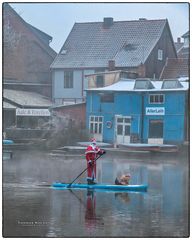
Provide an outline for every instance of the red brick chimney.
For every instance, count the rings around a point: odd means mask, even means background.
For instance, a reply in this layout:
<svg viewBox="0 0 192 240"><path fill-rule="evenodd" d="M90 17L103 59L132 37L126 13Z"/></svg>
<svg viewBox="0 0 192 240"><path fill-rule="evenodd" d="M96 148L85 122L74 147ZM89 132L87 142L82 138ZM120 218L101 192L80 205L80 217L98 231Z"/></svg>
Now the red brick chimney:
<svg viewBox="0 0 192 240"><path fill-rule="evenodd" d="M145 77L146 73L145 65L142 63L138 66L138 70L137 70L139 77Z"/></svg>
<svg viewBox="0 0 192 240"><path fill-rule="evenodd" d="M109 60L108 63L108 70L110 71L114 71L115 69L115 60Z"/></svg>

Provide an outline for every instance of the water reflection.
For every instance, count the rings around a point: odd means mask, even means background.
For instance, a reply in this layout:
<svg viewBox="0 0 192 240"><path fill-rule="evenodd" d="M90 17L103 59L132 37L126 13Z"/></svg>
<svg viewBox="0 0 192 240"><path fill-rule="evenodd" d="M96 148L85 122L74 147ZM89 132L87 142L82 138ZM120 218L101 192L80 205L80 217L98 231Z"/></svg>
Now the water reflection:
<svg viewBox="0 0 192 240"><path fill-rule="evenodd" d="M57 190L46 187L39 187L42 182L48 184L55 181L60 181L71 182L85 167L85 161L69 159L65 160L61 158L57 159L51 158L48 154L35 152L28 153L24 152L14 155L14 161L3 161L3 211L4 236L31 237L144 237L184 237L188 236L188 219L189 215L188 196L188 166L187 161L167 158L167 160L163 159L156 159L151 160L145 159L140 160L139 157L131 159L114 156L107 156L98 162L98 182L109 183L114 183L116 176L128 172L132 175L130 184L136 184L147 183L149 188L147 193L118 192L75 190ZM35 225L23 225L24 222L39 223ZM86 182L86 175L77 181ZM73 164L73 171L70 169ZM43 222L46 224L39 224Z"/></svg>
<svg viewBox="0 0 192 240"><path fill-rule="evenodd" d="M117 192L119 193L115 193L115 199L120 200L120 202L125 203L129 203L130 201L130 200L129 196L127 192L121 193Z"/></svg>
<svg viewBox="0 0 192 240"><path fill-rule="evenodd" d="M163 195L163 200L162 213L167 222L171 223L175 222L174 223L176 226L178 220L181 226L182 226L183 222L186 205L187 203L187 197L185 198L186 202L184 202L184 196L186 196L186 186L187 188L186 178L185 174L184 169L180 169L176 166L164 166L163 169L163 177L162 181ZM166 231L169 231L168 226L165 226ZM179 232L178 233L174 233L179 236ZM177 228L176 231L177 232Z"/></svg>
<svg viewBox="0 0 192 240"><path fill-rule="evenodd" d="M102 225L102 216L98 216L96 213L96 195L94 191L95 190L89 190L87 191L86 202L85 221L85 225L87 233L90 235L92 234L97 224L98 225Z"/></svg>
<svg viewBox="0 0 192 240"><path fill-rule="evenodd" d="M3 157L3 160L9 160L13 158L13 152L11 151L5 150L4 149L2 153Z"/></svg>

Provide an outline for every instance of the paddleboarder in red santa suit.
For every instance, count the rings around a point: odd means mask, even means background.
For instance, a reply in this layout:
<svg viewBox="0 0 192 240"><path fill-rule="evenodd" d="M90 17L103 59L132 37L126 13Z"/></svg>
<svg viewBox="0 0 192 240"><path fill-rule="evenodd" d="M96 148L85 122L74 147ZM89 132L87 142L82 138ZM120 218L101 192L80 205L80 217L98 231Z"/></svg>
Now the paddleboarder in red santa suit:
<svg viewBox="0 0 192 240"><path fill-rule="evenodd" d="M105 150L101 150L96 144L96 140L93 138L92 140L91 138L91 143L87 148L85 153L87 162L87 180L88 184L96 184L96 159L97 159L99 155L101 155L105 154Z"/></svg>

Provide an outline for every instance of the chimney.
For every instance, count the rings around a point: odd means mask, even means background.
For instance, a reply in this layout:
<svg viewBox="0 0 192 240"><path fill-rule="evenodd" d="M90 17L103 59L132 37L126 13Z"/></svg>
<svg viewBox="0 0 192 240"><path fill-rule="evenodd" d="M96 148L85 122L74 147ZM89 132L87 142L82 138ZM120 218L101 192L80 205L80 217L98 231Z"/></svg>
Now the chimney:
<svg viewBox="0 0 192 240"><path fill-rule="evenodd" d="M108 63L108 70L110 71L114 71L115 69L115 60L109 60Z"/></svg>
<svg viewBox="0 0 192 240"><path fill-rule="evenodd" d="M138 72L139 77L145 77L146 71L145 73L146 68L145 70L145 66L142 62L138 67L137 74Z"/></svg>
<svg viewBox="0 0 192 240"><path fill-rule="evenodd" d="M177 43L181 43L181 38L179 36L177 39Z"/></svg>
<svg viewBox="0 0 192 240"><path fill-rule="evenodd" d="M103 19L103 27L106 29L110 28L113 24L113 18L111 17L107 17Z"/></svg>

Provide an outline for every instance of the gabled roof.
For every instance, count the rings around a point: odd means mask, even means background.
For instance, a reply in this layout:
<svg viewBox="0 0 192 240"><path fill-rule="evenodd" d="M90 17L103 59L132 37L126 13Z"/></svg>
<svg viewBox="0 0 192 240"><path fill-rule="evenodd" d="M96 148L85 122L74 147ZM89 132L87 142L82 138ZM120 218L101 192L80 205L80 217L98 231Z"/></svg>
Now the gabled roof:
<svg viewBox="0 0 192 240"><path fill-rule="evenodd" d="M12 14L17 17L20 22L35 36L38 41L38 43L53 59L56 55L56 52L46 43L45 45L45 38L49 39L52 37L47 34L36 28L24 21L24 19L20 17L20 15L7 3L3 3L3 13L5 16L5 11L9 11Z"/></svg>
<svg viewBox="0 0 192 240"><path fill-rule="evenodd" d="M144 63L160 38L163 31L166 25L167 21L166 19L156 20L145 20L123 21L116 21L108 28L103 27L103 22L75 23L71 31L60 52L52 63L51 68L71 68L108 67L108 60L115 60L116 67L133 67L138 66L141 62Z"/></svg>
<svg viewBox="0 0 192 240"><path fill-rule="evenodd" d="M38 37L40 37L45 43L49 44L50 41L52 41L52 37L46 33L38 29L30 24L28 24L28 25L34 33L38 35Z"/></svg>
<svg viewBox="0 0 192 240"><path fill-rule="evenodd" d="M168 58L165 66L161 74L160 79L175 79L184 76L189 76L189 59L187 58Z"/></svg>

